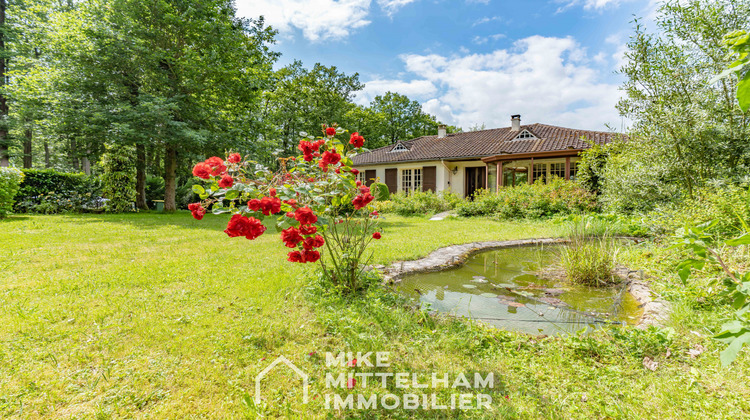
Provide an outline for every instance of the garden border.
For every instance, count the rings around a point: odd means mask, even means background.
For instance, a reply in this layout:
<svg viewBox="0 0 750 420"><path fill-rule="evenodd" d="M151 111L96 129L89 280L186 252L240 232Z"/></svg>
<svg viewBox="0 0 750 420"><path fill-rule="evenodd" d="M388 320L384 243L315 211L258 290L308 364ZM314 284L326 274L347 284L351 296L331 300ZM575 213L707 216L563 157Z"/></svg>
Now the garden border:
<svg viewBox="0 0 750 420"><path fill-rule="evenodd" d="M555 244L568 243L569 240L562 238L538 238L532 239L474 242L443 247L432 252L425 257L416 260L395 262L387 266L373 266L382 272L384 284L396 284L400 281L402 276L415 273L439 271L454 266L462 264L476 252L498 249L545 244ZM636 325L637 328L645 329L651 326L663 327L669 318L671 309L669 304L653 292L647 283L643 281L641 272L624 269L620 274L627 283L628 292L632 295L643 309L643 313Z"/></svg>

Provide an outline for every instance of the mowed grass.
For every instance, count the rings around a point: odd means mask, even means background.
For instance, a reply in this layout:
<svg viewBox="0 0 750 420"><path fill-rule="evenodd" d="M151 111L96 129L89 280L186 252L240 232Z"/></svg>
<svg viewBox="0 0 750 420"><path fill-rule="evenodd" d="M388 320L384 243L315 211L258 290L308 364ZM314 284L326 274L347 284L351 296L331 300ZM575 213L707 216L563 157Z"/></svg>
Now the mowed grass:
<svg viewBox="0 0 750 420"><path fill-rule="evenodd" d="M161 417L237 417L246 411L241 395L252 390L252 379L264 366L263 359L282 354L292 357L322 350L332 338L326 337L302 298L302 290L313 274L315 266L288 263L284 246L273 229L255 241L228 237L222 232L228 218L209 215L201 222L192 219L188 213L169 214L42 216L22 216L0 221L0 340L0 414L22 417L88 417L94 414L131 416L150 415ZM446 221L439 226L426 220L389 217L383 225L385 237L373 247L378 262L417 257L443 245L474 240L551 235L550 229L493 223Z"/></svg>
<svg viewBox="0 0 750 420"><path fill-rule="evenodd" d="M199 223L187 213L169 214L25 216L0 221L0 416L15 418L606 418L740 418L750 414L749 357L743 352L732 370L718 367L719 346L705 337L711 332L694 325L695 318L715 323L716 312L677 303L673 339L664 331L604 330L587 337L539 338L486 328L479 324L435 318L414 310L390 292L376 288L361 296L340 299L316 280L316 266L287 263L285 247L272 229L255 241L228 237L222 232L228 218L209 215ZM325 365L325 352L390 351L393 372L448 373L495 372L497 381L491 409L460 411L336 411L324 409L325 373L346 371ZM429 221L424 218L385 217L382 239L374 243L374 263L417 258L441 246L472 241L557 236L561 227L543 222L503 223L482 219ZM263 381L264 402L254 405L254 377L281 354L311 375L310 404L303 404L299 381L288 371L275 371ZM697 360L685 353L698 342L708 348ZM660 362L655 372L642 368L644 354ZM389 388L396 395L412 391Z"/></svg>

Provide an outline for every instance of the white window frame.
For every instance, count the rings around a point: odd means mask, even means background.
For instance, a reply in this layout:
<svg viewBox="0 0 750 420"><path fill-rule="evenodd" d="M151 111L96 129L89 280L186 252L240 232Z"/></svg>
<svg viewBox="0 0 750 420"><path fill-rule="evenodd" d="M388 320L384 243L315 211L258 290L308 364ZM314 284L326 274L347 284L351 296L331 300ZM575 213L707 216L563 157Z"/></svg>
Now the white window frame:
<svg viewBox="0 0 750 420"><path fill-rule="evenodd" d="M524 129L513 139L516 140L523 140L532 139L536 139L538 138L529 131L525 129Z"/></svg>
<svg viewBox="0 0 750 420"><path fill-rule="evenodd" d="M399 176L401 191L407 192L417 191L421 191L423 184L423 175L421 167L414 167L410 168L401 168ZM405 181L405 177L408 173L409 178L408 189Z"/></svg>
<svg viewBox="0 0 750 420"><path fill-rule="evenodd" d="M406 151L410 150L401 143L399 143L395 146L394 146L390 152L398 152Z"/></svg>

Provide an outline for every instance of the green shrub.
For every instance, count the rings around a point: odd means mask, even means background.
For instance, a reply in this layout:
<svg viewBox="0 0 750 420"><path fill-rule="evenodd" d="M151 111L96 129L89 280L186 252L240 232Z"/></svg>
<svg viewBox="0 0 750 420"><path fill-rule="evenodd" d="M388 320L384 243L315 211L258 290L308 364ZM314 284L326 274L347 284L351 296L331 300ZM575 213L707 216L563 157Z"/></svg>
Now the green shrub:
<svg viewBox="0 0 750 420"><path fill-rule="evenodd" d="M101 206L101 187L100 182L97 178L87 176L82 173L64 173L49 169L24 169L23 172L25 176L16 198L15 211L21 213L38 213L51 214L69 212L80 212L96 210Z"/></svg>
<svg viewBox="0 0 750 420"><path fill-rule="evenodd" d="M146 195L147 205L151 208L155 208L154 200L163 200L165 193L165 183L163 177L146 177Z"/></svg>
<svg viewBox="0 0 750 420"><path fill-rule="evenodd" d="M20 185L24 178L23 172L15 168L5 167L0 167L0 218L6 217L13 209L14 199L19 190Z"/></svg>
<svg viewBox="0 0 750 420"><path fill-rule="evenodd" d="M747 185L742 186L732 185L725 185L712 188L705 188L697 190L693 199L686 198L678 202L660 206L648 213L644 218L649 225L650 229L659 234L670 235L685 225L686 221L696 225L711 221L715 223L706 233L719 239L735 236L749 230L746 225L750 224L750 192Z"/></svg>
<svg viewBox="0 0 750 420"><path fill-rule="evenodd" d="M117 213L129 211L133 211L133 204L136 195L135 186L135 168L134 163L135 159L133 147L121 145L105 145L105 152L102 157L102 165L104 172L102 176L103 188L103 193L108 200L105 205L107 212Z"/></svg>
<svg viewBox="0 0 750 420"><path fill-rule="evenodd" d="M586 229L589 235L596 236L612 235L613 236L644 237L650 236L651 232L649 228L641 218L633 216L611 213L607 214L591 213L589 214L574 214L555 218L554 223L567 223L573 225L584 223L587 225Z"/></svg>
<svg viewBox="0 0 750 420"><path fill-rule="evenodd" d="M376 207L379 212L384 213L392 212L404 216L427 215L452 210L461 200L456 194L449 192L444 192L434 193L430 191L424 192L415 191L408 193L400 192L395 194L391 194L389 201L380 202Z"/></svg>
<svg viewBox="0 0 750 420"><path fill-rule="evenodd" d="M599 286L613 283L613 277L612 272L615 267L618 248L613 239L606 233L600 236L589 233L590 226L582 221L572 225L571 243L560 248L560 262L565 272L567 279L573 283L591 286Z"/></svg>
<svg viewBox="0 0 750 420"><path fill-rule="evenodd" d="M553 176L546 184L539 181L531 185L525 184L514 187L501 188L498 193L492 193L485 190L478 191L474 196L472 201L464 201L456 207L457 213L462 216L495 216L501 219L516 219L527 218L532 219L547 218L556 215L564 215L597 211L599 207L595 195L572 182L567 181Z"/></svg>

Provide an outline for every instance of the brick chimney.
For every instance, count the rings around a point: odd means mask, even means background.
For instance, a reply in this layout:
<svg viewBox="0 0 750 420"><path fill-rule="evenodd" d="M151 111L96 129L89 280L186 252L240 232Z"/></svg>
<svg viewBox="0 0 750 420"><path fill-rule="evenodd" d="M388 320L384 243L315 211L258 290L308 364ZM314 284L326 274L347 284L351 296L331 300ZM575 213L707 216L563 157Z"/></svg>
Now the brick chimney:
<svg viewBox="0 0 750 420"><path fill-rule="evenodd" d="M511 118L511 124L512 122L511 130L514 131L520 131L521 121L521 115L517 114L518 115L512 115Z"/></svg>
<svg viewBox="0 0 750 420"><path fill-rule="evenodd" d="M438 126L438 131L437 138L445 138L447 134L447 129L446 125L442 124Z"/></svg>

